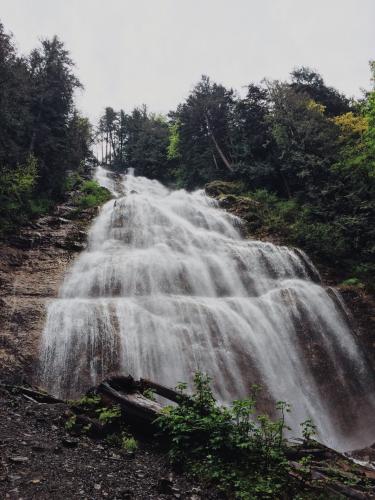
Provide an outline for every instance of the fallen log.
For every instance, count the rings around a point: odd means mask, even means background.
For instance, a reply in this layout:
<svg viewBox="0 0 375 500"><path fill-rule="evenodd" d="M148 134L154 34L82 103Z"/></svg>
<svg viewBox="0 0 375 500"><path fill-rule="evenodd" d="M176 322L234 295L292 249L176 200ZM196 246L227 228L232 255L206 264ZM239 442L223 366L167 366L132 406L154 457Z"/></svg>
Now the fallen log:
<svg viewBox="0 0 375 500"><path fill-rule="evenodd" d="M123 411L124 417L129 423L145 428L154 429L154 421L160 414L162 410L162 406L154 401L152 401L138 392L132 392L128 393L118 390L111 386L108 380L98 386L96 392L101 395L104 403L114 405L119 405Z"/></svg>
<svg viewBox="0 0 375 500"><path fill-rule="evenodd" d="M153 390L156 394L176 403L180 403L183 398L188 398L188 396L174 390L166 387L154 382L147 379L143 379L141 378L139 383L142 393L145 389L149 389Z"/></svg>
<svg viewBox="0 0 375 500"><path fill-rule="evenodd" d="M37 402L47 404L61 404L61 403L65 404L66 402L62 400L43 392L37 390L22 386L4 386L9 390L13 391L17 393L23 394L31 398Z"/></svg>
<svg viewBox="0 0 375 500"><path fill-rule="evenodd" d="M147 379L142 378L138 381L135 380L130 376L114 376L104 381L119 392L132 393L138 392L142 394L145 390L150 389L158 395L176 403L180 402L182 398L188 398L188 396L183 394L180 392Z"/></svg>

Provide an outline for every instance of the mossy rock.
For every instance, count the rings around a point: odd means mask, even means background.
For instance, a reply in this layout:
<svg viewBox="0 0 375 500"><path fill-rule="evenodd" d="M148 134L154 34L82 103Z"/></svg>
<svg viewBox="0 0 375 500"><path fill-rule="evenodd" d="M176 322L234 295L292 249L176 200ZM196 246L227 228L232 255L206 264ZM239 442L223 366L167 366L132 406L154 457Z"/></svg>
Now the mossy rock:
<svg viewBox="0 0 375 500"><path fill-rule="evenodd" d="M223 195L233 194L234 195L242 193L244 190L244 186L242 182L236 181L231 182L229 181L221 181L213 181L205 185L205 191L209 196L216 197Z"/></svg>

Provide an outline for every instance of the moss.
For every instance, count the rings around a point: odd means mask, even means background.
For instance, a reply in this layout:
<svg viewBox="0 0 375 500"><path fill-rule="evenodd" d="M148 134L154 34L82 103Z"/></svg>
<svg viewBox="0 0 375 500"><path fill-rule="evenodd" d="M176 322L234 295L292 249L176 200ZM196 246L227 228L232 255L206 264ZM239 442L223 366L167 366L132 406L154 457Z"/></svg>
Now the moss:
<svg viewBox="0 0 375 500"><path fill-rule="evenodd" d="M75 203L78 207L83 209L95 207L99 206L106 202L110 200L112 196L109 190L99 185L98 181L92 180L87 180L89 181L84 181L80 187L80 192L79 196L75 199Z"/></svg>
<svg viewBox="0 0 375 500"><path fill-rule="evenodd" d="M219 181L214 181L206 184L205 189L206 193L210 196L216 197L220 195L231 194L239 194L243 193L244 189L244 184L239 181L234 182L224 181L217 180Z"/></svg>
<svg viewBox="0 0 375 500"><path fill-rule="evenodd" d="M355 277L344 280L340 285L343 286L352 286L360 288L364 288L364 284L357 278Z"/></svg>

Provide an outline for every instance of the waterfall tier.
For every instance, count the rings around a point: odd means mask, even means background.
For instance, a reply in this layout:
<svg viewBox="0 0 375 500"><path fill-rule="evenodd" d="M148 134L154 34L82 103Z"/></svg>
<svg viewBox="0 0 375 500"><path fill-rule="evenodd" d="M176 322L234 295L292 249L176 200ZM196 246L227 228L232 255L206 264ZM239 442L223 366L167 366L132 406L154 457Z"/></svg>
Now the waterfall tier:
<svg viewBox="0 0 375 500"><path fill-rule="evenodd" d="M337 293L320 286L316 269L301 251L258 241L242 239L239 229L240 220L218 208L203 192L170 191L158 182L131 175L125 176L122 187L114 186L101 168L96 177L118 197L105 205L90 230L88 247L73 264L61 288L59 298L50 303L42 341L41 376L43 385L55 395L74 397L112 372L130 373L134 378L147 377L167 386L174 386L181 381L191 381L193 373L199 369L213 377L215 394L224 402L248 395L250 384L259 383L264 389L260 404L267 411L277 399L292 403L290 424L296 434L301 421L311 417L318 428L320 440L341 450L368 444L375 436L375 425L371 419L374 408L374 380L348 324L344 307Z"/></svg>

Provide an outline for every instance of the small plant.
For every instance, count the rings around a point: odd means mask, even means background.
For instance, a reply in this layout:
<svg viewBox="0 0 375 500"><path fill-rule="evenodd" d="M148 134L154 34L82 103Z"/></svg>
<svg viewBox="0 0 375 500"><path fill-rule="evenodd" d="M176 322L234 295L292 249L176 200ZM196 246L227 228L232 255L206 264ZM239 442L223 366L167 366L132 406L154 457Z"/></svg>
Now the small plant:
<svg viewBox="0 0 375 500"><path fill-rule="evenodd" d="M86 395L81 398L77 400L70 401L71 406L80 408L84 410L90 410L100 405L101 401L101 397L96 395Z"/></svg>
<svg viewBox="0 0 375 500"><path fill-rule="evenodd" d="M343 286L352 286L360 288L364 288L364 284L357 278L355 277L344 280L341 284Z"/></svg>
<svg viewBox="0 0 375 500"><path fill-rule="evenodd" d="M88 433L90 432L92 428L92 424L90 423L84 426L83 427L82 429L84 433Z"/></svg>
<svg viewBox="0 0 375 500"><path fill-rule="evenodd" d="M136 440L128 431L125 430L120 433L115 433L111 434L106 437L106 442L111 446L118 447L130 452L134 452L138 448L138 444Z"/></svg>
<svg viewBox="0 0 375 500"><path fill-rule="evenodd" d="M302 429L302 434L304 441L309 442L314 435L316 435L316 427L313 423L311 419L308 419L303 422L300 425Z"/></svg>
<svg viewBox="0 0 375 500"><path fill-rule="evenodd" d="M310 478L311 470L311 465L312 459L311 455L309 455L302 457L299 461L300 467L298 468L298 472L302 475L305 480L307 480Z"/></svg>
<svg viewBox="0 0 375 500"><path fill-rule="evenodd" d="M125 435L125 436L122 437L121 443L121 447L125 450L129 452L134 452L137 450L138 446L138 444L134 437Z"/></svg>
<svg viewBox="0 0 375 500"><path fill-rule="evenodd" d="M155 401L156 400L155 395L155 390L150 388L148 388L143 391L143 396L151 400L151 401Z"/></svg>
<svg viewBox="0 0 375 500"><path fill-rule="evenodd" d="M107 407L98 408L96 411L97 415L98 413L98 418L101 423L108 424L112 423L117 420L121 417L121 411L120 406L116 405L109 408Z"/></svg>
<svg viewBox="0 0 375 500"><path fill-rule="evenodd" d="M71 415L67 420L65 423L65 428L67 431L71 431L73 429L76 424L76 415Z"/></svg>

